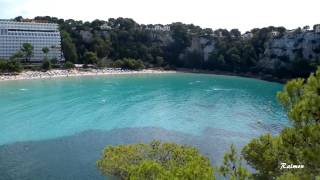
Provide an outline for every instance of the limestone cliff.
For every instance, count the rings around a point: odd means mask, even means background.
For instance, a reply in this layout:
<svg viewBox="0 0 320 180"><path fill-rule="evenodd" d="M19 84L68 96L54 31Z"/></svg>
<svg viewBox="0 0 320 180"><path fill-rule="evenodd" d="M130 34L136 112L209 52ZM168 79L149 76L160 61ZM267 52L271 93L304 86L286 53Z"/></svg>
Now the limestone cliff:
<svg viewBox="0 0 320 180"><path fill-rule="evenodd" d="M291 62L298 56L305 59L310 61L315 60L320 58L320 33L316 33L313 31L309 31L305 32L297 33L290 32L286 33L281 37L271 38L266 44L265 51L258 65L268 68L273 69L275 64L285 64Z"/></svg>
<svg viewBox="0 0 320 180"><path fill-rule="evenodd" d="M270 38L264 45L265 49L263 54L259 54L258 66L268 69L274 69L277 64L281 64L284 65L293 61L298 56L305 59L309 61L320 59L320 34L313 31L297 32L288 31L280 36L275 36L277 37L270 36ZM204 58L204 62L208 60L210 53L215 52L215 42L214 38L209 37L205 37L193 36L191 42L191 46L187 47L185 52L192 52L196 51L202 54ZM182 55L179 57L183 57L183 53Z"/></svg>

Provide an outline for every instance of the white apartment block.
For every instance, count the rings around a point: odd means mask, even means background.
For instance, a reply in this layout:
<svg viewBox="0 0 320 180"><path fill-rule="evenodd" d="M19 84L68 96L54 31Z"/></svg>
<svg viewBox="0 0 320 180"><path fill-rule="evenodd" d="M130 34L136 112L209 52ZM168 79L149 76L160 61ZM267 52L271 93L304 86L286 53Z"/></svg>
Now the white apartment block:
<svg viewBox="0 0 320 180"><path fill-rule="evenodd" d="M43 60L45 56L42 50L45 47L49 48L49 51L47 55L47 59L57 59L59 62L64 60L61 49L61 40L60 33L58 28L58 24L50 23L25 22L19 22L8 20L0 20L0 59L8 59L17 52L19 51L24 43L30 43L34 48L33 53L33 57L29 60L32 62L39 62Z"/></svg>

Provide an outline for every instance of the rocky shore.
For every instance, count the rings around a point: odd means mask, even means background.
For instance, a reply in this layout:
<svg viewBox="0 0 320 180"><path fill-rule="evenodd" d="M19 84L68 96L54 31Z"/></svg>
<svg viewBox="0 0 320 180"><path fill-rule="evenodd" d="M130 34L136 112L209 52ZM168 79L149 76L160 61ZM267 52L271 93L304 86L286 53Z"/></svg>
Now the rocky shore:
<svg viewBox="0 0 320 180"><path fill-rule="evenodd" d="M45 79L59 77L64 77L83 76L102 75L123 74L149 74L158 73L156 74L163 73L175 73L175 71L166 71L162 70L146 69L137 71L133 70L125 70L117 68L107 68L103 69L73 69L69 70L61 69L57 69L46 71L24 71L18 74L0 74L0 81L13 80L19 80L40 79Z"/></svg>

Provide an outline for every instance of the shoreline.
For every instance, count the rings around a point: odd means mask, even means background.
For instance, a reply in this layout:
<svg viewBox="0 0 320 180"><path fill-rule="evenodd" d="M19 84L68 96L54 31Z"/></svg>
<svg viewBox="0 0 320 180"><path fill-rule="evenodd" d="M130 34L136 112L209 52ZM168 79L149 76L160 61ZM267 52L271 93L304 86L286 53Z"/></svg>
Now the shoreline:
<svg viewBox="0 0 320 180"><path fill-rule="evenodd" d="M177 72L186 73L204 74L221 75L234 76L250 78L255 79L262 80L270 82L275 82L277 83L284 84L290 79L281 79L274 77L266 75L261 75L250 73L238 73L223 71L202 70L196 69L190 69L180 68L176 70Z"/></svg>
<svg viewBox="0 0 320 180"><path fill-rule="evenodd" d="M64 69L54 69L46 71L30 71L32 70L23 71L18 74L0 74L0 81L28 80L43 79L48 79L64 77L70 77L93 76L109 75L142 74L152 74L175 73L189 73L202 74L223 75L234 76L251 78L255 79L268 81L271 82L275 82L283 84L288 80L284 79L281 79L267 76L263 76L255 74L249 73L237 73L222 71L214 71L206 70L190 69L180 68L176 70L168 70L154 69L132 70L124 70L117 68L112 68L96 69L90 68L86 69L78 68L68 70Z"/></svg>
<svg viewBox="0 0 320 180"><path fill-rule="evenodd" d="M24 71L20 72L22 73L8 75L0 74L0 82L3 81L27 80L44 79L49 79L63 77L71 77L90 76L111 75L133 74L153 74L172 73L176 73L177 71L156 70L154 69L132 70L125 70L114 68L94 69L88 68L90 69L72 69L68 70L60 69L56 69L45 71L30 71L32 70Z"/></svg>

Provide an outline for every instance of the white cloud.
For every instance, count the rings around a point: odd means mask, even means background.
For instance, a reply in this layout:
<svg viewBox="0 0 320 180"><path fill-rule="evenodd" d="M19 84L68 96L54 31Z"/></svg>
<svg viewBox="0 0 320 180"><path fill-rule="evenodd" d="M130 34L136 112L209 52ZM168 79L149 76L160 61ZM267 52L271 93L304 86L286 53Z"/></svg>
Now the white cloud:
<svg viewBox="0 0 320 180"><path fill-rule="evenodd" d="M160 23L165 24L180 21L186 23L191 23L205 27L209 27L214 29L221 28L238 28L243 31L251 29L255 27L265 27L270 25L281 26L288 28L293 28L305 25L312 25L320 22L320 14L318 10L320 3L318 0L293 0L289 1L279 0L189 0L114 0L85 0L87 1L79 0L23 0L0 0L0 18L11 18L22 15L30 18L36 16L47 15L54 16L66 19L71 18L79 20L107 19L111 17L131 17L139 23Z"/></svg>

